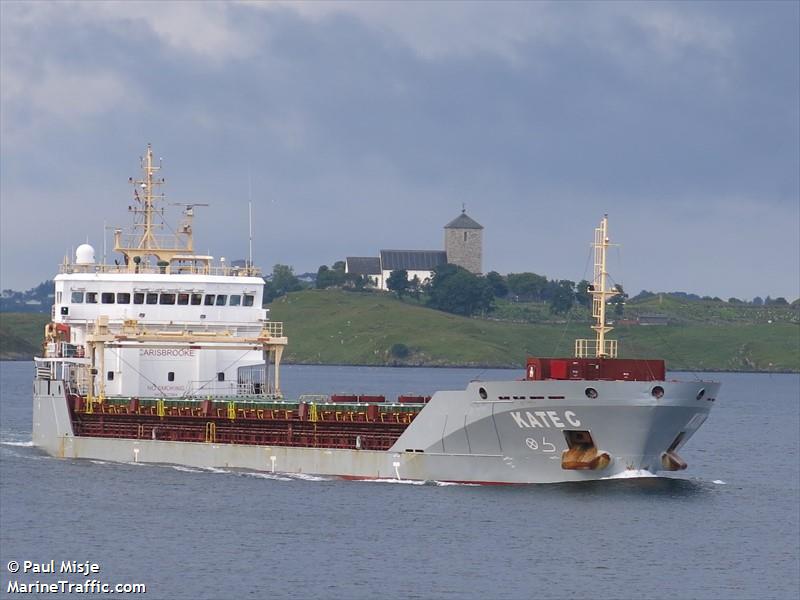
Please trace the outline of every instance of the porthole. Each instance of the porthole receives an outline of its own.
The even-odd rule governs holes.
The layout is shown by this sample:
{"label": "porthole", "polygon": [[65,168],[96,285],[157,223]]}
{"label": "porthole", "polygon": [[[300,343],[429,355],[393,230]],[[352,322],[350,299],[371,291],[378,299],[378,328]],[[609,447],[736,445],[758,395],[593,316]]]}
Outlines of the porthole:
{"label": "porthole", "polygon": [[595,399],[598,397],[598,393],[596,389],[594,388],[590,387],[585,389],[585,393],[586,397],[591,399]]}
{"label": "porthole", "polygon": [[651,393],[653,397],[659,399],[663,397],[664,395],[664,391],[663,387],[659,386],[656,386],[652,388]]}
{"label": "porthole", "polygon": [[482,387],[480,388],[479,389],[479,396],[484,400],[486,400],[488,396],[486,389]]}
{"label": "porthole", "polygon": [[701,388],[697,394],[696,397],[697,400],[701,400],[704,397],[705,393],[705,389],[703,388]]}

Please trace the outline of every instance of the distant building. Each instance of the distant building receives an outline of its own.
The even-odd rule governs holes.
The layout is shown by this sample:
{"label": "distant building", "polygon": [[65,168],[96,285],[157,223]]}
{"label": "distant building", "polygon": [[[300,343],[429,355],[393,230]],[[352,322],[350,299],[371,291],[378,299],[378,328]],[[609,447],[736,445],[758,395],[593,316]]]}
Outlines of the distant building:
{"label": "distant building", "polygon": [[482,274],[482,234],[483,226],[467,215],[465,208],[459,216],[445,226],[445,250],[448,262],[460,266],[469,271],[476,274]]}
{"label": "distant building", "polygon": [[383,281],[382,289],[387,289],[386,282],[392,271],[399,270],[406,270],[409,282],[416,276],[422,284],[432,277],[434,268],[447,263],[447,256],[444,251],[428,250],[380,250],[380,259]]}
{"label": "distant building", "polygon": [[381,267],[381,259],[376,257],[347,257],[345,263],[345,272],[349,274],[361,275],[368,279],[370,285],[379,289],[383,289],[383,283],[384,279]]}
{"label": "distant building", "polygon": [[482,274],[482,234],[483,226],[467,215],[464,207],[461,214],[445,226],[445,250],[380,250],[380,257],[347,257],[345,263],[345,272],[365,276],[370,279],[370,284],[379,289],[387,290],[386,283],[392,271],[399,270],[407,271],[409,282],[416,276],[422,284],[431,278],[436,267],[448,263],[456,265],[476,274]]}

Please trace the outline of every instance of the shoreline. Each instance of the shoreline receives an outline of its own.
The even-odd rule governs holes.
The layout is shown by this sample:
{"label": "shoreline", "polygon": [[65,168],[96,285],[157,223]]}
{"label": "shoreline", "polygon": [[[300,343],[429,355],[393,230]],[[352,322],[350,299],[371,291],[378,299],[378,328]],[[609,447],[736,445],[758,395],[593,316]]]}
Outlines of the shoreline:
{"label": "shoreline", "polygon": [[[334,363],[296,362],[283,360],[281,365],[304,366],[358,367],[377,368],[393,368],[408,369],[412,368],[447,369],[473,369],[524,370],[524,365],[492,365],[470,364],[452,364],[448,365],[438,364],[377,364],[355,363]],[[760,374],[800,375],[800,369],[796,370],[741,370],[719,369],[696,369],[692,368],[672,369],[668,367],[666,372],[682,373],[727,373]],[[11,362],[33,362],[33,358],[24,359],[10,358],[8,359],[0,359],[0,363]]]}

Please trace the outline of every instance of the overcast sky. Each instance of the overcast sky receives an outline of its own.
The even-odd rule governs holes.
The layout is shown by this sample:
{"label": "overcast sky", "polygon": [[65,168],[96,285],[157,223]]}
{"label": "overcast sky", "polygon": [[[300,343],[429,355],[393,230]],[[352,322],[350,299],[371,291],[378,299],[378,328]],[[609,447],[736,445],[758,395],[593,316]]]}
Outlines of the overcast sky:
{"label": "overcast sky", "polygon": [[196,211],[196,249],[233,260],[247,256],[248,172],[252,188],[256,262],[268,270],[279,261],[303,273],[351,255],[376,256],[379,249],[442,249],[444,227],[466,204],[468,213],[484,226],[484,269],[505,272],[533,271],[553,278],[588,279],[587,259],[593,226],[608,212],[612,238],[622,244],[611,262],[612,277],[630,292],[680,290],[723,297],[784,296],[791,300],[800,295],[800,4],[796,2],[563,3],[407,3],[15,2],[1,1],[1,288],[25,289],[51,277],[66,251],[88,239],[102,255],[103,224],[127,224],[131,193],[126,178],[138,175],[139,158],[149,141],[163,161],[169,201],[211,203]]}

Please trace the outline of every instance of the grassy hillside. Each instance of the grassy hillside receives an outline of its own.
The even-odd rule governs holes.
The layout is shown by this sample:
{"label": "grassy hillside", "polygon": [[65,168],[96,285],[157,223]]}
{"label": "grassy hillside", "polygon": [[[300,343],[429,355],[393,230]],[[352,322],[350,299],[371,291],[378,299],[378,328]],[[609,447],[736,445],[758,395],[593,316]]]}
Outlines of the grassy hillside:
{"label": "grassy hillside", "polygon": [[45,324],[50,320],[50,315],[43,313],[11,313],[1,312],[0,317],[0,360],[16,360],[29,359],[34,355],[40,353]]}
{"label": "grassy hillside", "polygon": [[[323,291],[312,290],[290,294],[272,304],[271,318],[285,322],[290,344],[286,356],[288,360],[305,363],[520,366],[528,355],[571,355],[575,337],[591,337],[592,333],[585,324],[533,324],[464,318],[401,302],[386,294],[355,293],[332,290]],[[614,331],[620,340],[622,356],[642,356],[666,358],[671,369],[800,371],[800,325],[784,322],[715,325],[705,323],[659,327],[625,326]],[[393,355],[390,349],[396,344],[404,344],[411,352],[406,358]]]}
{"label": "grassy hillside", "polygon": [[[271,319],[284,322],[290,343],[284,356],[287,361],[302,363],[385,365],[406,365],[521,366],[528,355],[549,356],[571,356],[575,337],[593,337],[587,323],[520,323],[459,317],[397,300],[389,294],[347,292],[336,290],[306,290],[277,299],[271,306]],[[672,325],[664,326],[619,326],[612,335],[620,340],[621,356],[664,358],[671,369],[718,370],[800,371],[800,325],[780,316],[792,313],[783,310],[777,317],[766,312],[748,313],[753,318],[744,319],[740,310],[728,316],[691,302],[684,312],[679,304],[667,307],[663,300],[658,311],[649,306],[645,312],[669,313]],[[38,351],[47,314],[0,313],[0,359],[27,359]]]}

